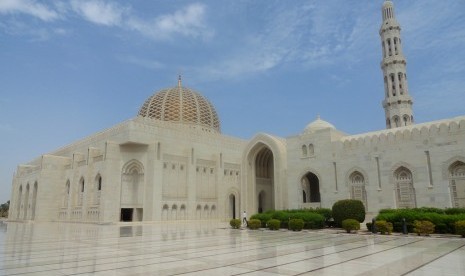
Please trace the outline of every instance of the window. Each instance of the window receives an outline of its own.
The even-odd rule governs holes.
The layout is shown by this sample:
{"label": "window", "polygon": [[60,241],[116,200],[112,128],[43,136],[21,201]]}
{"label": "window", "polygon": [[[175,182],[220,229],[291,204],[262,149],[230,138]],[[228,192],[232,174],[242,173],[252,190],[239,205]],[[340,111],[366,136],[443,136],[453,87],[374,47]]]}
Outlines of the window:
{"label": "window", "polygon": [[413,184],[413,179],[412,174],[410,170],[404,167],[400,167],[394,172],[394,176],[396,183],[396,188],[397,200],[398,208],[416,208],[416,203],[415,190]]}

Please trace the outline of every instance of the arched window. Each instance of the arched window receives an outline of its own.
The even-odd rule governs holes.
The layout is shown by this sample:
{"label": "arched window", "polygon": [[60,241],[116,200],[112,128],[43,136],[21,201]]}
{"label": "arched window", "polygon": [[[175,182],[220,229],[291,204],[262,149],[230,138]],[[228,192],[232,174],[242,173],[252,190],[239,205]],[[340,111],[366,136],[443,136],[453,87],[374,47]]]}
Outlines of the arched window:
{"label": "arched window", "polygon": [[402,84],[403,82],[402,78],[403,74],[402,73],[398,73],[398,77],[399,89],[400,94],[403,95],[403,93],[404,93]]}
{"label": "arched window", "polygon": [[85,187],[85,182],[84,178],[81,178],[79,182],[79,191],[77,204],[78,206],[82,206],[83,202]]}
{"label": "arched window", "polygon": [[23,218],[24,220],[28,219],[27,214],[28,214],[29,204],[29,195],[30,187],[29,183],[27,183],[26,188],[26,190],[24,198],[24,205],[23,210],[24,208]]}
{"label": "arched window", "polygon": [[387,128],[391,128],[391,122],[389,118],[386,119],[386,124]]}
{"label": "arched window", "polygon": [[394,173],[394,178],[396,183],[397,205],[398,208],[416,208],[416,200],[415,191],[413,183],[413,177],[411,171],[405,167],[401,166]]}
{"label": "arched window", "polygon": [[394,39],[394,40],[395,55],[398,55],[397,38],[396,36]]}
{"label": "arched window", "polygon": [[395,76],[394,74],[390,74],[391,83],[392,87],[392,95],[395,96],[396,96],[396,92],[395,81]]}
{"label": "arched window", "polygon": [[363,202],[363,203],[366,209],[367,207],[367,198],[365,186],[365,178],[362,173],[358,172],[359,171],[354,171],[354,172],[350,174],[349,179],[350,189],[351,199],[359,200]]}
{"label": "arched window", "polygon": [[465,162],[457,161],[449,166],[449,180],[451,192],[453,207],[461,208],[465,207]]}
{"label": "arched window", "polygon": [[313,144],[309,144],[308,148],[309,156],[313,156],[314,154],[314,145]]}
{"label": "arched window", "polygon": [[400,122],[399,117],[395,116],[394,115],[393,120],[395,124],[395,127],[399,127],[400,126]]}
{"label": "arched window", "polygon": [[387,57],[386,56],[385,42],[383,40],[382,44],[383,58]]}
{"label": "arched window", "polygon": [[391,39],[389,38],[387,39],[388,49],[388,55],[391,56],[392,56],[391,41]]}
{"label": "arched window", "polygon": [[67,181],[64,187],[63,200],[63,207],[67,207],[68,205],[70,193],[70,180],[67,180]]}
{"label": "arched window", "polygon": [[100,174],[98,174],[95,179],[94,191],[93,196],[93,200],[95,205],[99,205],[100,203],[101,194],[102,184],[102,178]]}
{"label": "arched window", "polygon": [[389,97],[388,85],[388,81],[387,76],[384,76],[384,82],[386,94],[386,97]]}
{"label": "arched window", "polygon": [[408,115],[404,115],[403,118],[404,124],[406,127],[409,121],[409,116]]}
{"label": "arched window", "polygon": [[37,180],[34,184],[33,189],[32,199],[31,210],[31,220],[33,220],[35,219],[35,215],[37,200],[38,185]]}
{"label": "arched window", "polygon": [[302,147],[302,156],[305,157],[308,155],[307,148],[306,144],[305,146],[304,144]]}

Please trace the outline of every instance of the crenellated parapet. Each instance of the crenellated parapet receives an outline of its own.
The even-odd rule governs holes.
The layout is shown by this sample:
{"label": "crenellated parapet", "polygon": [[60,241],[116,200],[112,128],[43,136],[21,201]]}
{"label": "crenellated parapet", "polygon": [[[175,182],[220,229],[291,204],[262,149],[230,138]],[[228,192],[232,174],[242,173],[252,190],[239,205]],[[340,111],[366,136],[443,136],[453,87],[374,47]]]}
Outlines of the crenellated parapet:
{"label": "crenellated parapet", "polygon": [[[425,145],[429,143],[428,138],[439,137],[449,138],[454,135],[465,132],[465,116],[463,116],[450,119],[437,121],[409,126],[400,128],[390,129],[356,135],[344,136],[340,141],[342,142],[344,150],[353,150],[363,147],[363,148],[380,145],[389,145],[401,143],[406,141],[419,140]],[[439,140],[435,142],[438,146],[447,144],[448,143],[453,143],[452,139],[446,139],[443,141]]]}

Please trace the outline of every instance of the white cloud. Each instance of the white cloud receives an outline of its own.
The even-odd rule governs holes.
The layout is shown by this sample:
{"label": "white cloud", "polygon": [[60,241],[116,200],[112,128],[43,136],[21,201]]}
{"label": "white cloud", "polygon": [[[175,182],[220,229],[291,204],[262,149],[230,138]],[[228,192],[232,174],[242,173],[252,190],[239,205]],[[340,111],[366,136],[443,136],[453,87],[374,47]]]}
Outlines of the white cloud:
{"label": "white cloud", "polygon": [[288,63],[299,66],[314,68],[350,61],[360,60],[366,53],[366,47],[372,47],[377,41],[375,36],[374,43],[367,45],[367,33],[371,31],[376,34],[377,28],[368,28],[372,22],[373,18],[363,19],[353,14],[353,5],[342,5],[338,2],[332,2],[321,5],[306,4],[302,5],[289,5],[285,3],[276,2],[276,5],[270,7],[259,21],[264,22],[262,26],[252,33],[248,33],[240,42],[241,46],[234,49],[232,53],[225,54],[219,59],[202,68],[192,69],[198,74],[210,78],[240,77],[255,73],[262,73]]}
{"label": "white cloud", "polygon": [[205,24],[206,9],[205,5],[194,3],[177,11],[172,14],[163,15],[149,21],[140,19],[136,17],[129,18],[126,24],[129,28],[137,31],[144,35],[157,40],[165,40],[170,39],[175,35],[180,35],[197,38],[199,37],[204,38],[209,38],[213,35],[213,31]]}
{"label": "white cloud", "polygon": [[[156,16],[151,19],[143,19],[133,14],[130,6],[124,6],[110,1],[100,0],[72,0],[69,2],[64,2],[58,1],[54,3],[53,8],[36,2],[36,0],[0,0],[0,14],[7,14],[22,13],[37,17],[45,21],[52,21],[58,19],[71,19],[70,14],[75,13],[85,20],[98,25],[119,27],[123,29],[134,30],[146,37],[156,40],[170,40],[176,35],[195,38],[207,39],[212,37],[214,32],[206,23],[206,6],[199,3],[192,3],[171,13]],[[45,39],[52,33],[63,34],[63,32],[50,31],[47,35],[42,29],[40,37]],[[9,30],[8,25],[3,23],[2,27],[12,33],[21,34],[16,30]],[[33,25],[28,28],[34,29]],[[31,32],[22,32],[22,34],[27,33]]]}
{"label": "white cloud", "polygon": [[35,17],[39,18],[44,21],[52,21],[60,18],[60,15],[54,10],[48,7],[33,0],[2,0],[0,3],[0,13],[8,14],[20,13],[28,14]]}
{"label": "white cloud", "polygon": [[71,4],[73,10],[77,13],[81,15],[87,20],[93,23],[102,25],[111,26],[116,26],[121,24],[123,15],[127,9],[116,4],[107,2],[93,0],[87,1],[72,0]]}

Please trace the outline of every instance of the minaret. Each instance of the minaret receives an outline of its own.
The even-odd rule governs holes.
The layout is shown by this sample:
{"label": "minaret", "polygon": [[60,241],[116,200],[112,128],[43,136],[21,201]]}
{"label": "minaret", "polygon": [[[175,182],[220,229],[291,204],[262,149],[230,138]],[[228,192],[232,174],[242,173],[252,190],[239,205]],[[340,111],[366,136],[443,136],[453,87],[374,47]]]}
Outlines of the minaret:
{"label": "minaret", "polygon": [[407,81],[406,68],[406,60],[403,54],[400,34],[401,28],[395,17],[393,3],[389,0],[385,0],[382,9],[382,15],[383,21],[379,33],[381,38],[383,57],[381,64],[381,68],[383,72],[385,96],[385,98],[382,104],[385,111],[386,125],[387,129],[411,125],[414,123],[412,106],[413,102],[409,94]]}

